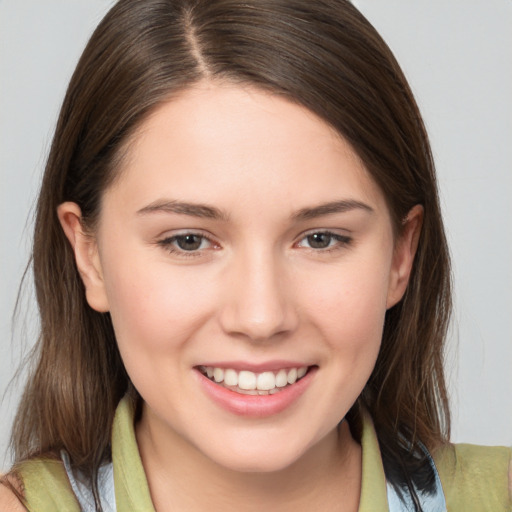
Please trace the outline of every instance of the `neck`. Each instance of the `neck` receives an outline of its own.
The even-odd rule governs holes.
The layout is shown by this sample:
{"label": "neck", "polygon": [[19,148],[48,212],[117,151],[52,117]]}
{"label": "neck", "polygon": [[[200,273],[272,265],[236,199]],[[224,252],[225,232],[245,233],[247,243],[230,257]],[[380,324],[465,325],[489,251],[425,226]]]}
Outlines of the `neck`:
{"label": "neck", "polygon": [[361,447],[352,437],[347,422],[343,423],[286,468],[271,472],[239,472],[219,465],[187,442],[178,434],[151,420],[146,412],[136,426],[136,435],[153,502],[157,512],[168,510],[186,510],[191,512],[208,509],[221,510],[225,512],[244,510],[249,512],[265,510],[298,512],[320,507],[324,511],[357,511],[361,486]]}

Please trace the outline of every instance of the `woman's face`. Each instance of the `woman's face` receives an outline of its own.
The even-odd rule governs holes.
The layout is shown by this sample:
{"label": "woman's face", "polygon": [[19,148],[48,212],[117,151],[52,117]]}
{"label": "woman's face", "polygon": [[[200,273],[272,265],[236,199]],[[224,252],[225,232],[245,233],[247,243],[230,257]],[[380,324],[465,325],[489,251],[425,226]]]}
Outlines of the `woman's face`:
{"label": "woman's face", "polygon": [[[347,142],[307,109],[256,89],[225,85],[200,84],[159,107],[137,131],[118,180],[104,193],[95,240],[87,242],[81,266],[91,307],[110,312],[126,371],[144,400],[143,417],[155,431],[167,432],[172,439],[227,468],[248,471],[271,471],[286,467],[336,432],[336,427],[358,397],[372,372],[379,350],[386,309],[401,299],[408,271],[408,249],[395,248],[390,218],[383,196]],[[65,225],[66,213],[59,211]]]}

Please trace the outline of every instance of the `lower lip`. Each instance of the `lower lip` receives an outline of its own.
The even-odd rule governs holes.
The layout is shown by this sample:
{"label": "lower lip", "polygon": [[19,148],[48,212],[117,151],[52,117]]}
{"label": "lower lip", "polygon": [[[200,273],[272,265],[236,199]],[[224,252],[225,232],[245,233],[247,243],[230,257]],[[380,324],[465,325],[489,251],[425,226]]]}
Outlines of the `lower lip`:
{"label": "lower lip", "polygon": [[297,401],[307,389],[310,384],[313,380],[317,367],[312,367],[305,376],[295,383],[284,388],[277,393],[269,395],[248,395],[235,392],[213,382],[198,370],[196,372],[200,380],[200,384],[208,396],[216,403],[229,412],[240,416],[255,417],[266,417],[281,413]]}

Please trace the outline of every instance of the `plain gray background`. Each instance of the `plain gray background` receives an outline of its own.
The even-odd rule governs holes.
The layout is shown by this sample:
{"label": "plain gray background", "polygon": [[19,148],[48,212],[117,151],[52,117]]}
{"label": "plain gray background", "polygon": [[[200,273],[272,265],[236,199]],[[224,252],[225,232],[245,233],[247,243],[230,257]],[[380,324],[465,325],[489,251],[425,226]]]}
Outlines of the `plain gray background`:
{"label": "plain gray background", "polygon": [[[416,95],[430,134],[438,170],[443,209],[453,258],[456,308],[450,338],[447,365],[453,415],[453,440],[489,444],[512,444],[512,436],[512,92],[512,0],[355,0],[354,2],[383,35],[400,62]],[[21,276],[28,258],[32,209],[56,117],[68,81],[86,40],[113,1],[105,0],[0,0],[0,395],[4,394],[22,355],[30,348],[37,331],[37,316],[30,285],[26,287],[16,330],[12,335],[11,317]],[[0,467],[9,463],[1,457],[6,449],[9,429],[22,384],[15,381],[0,405]]]}

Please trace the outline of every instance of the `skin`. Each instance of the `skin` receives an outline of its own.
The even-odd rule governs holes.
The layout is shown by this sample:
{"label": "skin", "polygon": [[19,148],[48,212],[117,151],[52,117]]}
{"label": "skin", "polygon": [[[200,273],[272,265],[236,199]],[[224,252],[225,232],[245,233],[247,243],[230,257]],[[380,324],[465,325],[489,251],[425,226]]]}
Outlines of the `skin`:
{"label": "skin", "polygon": [[[212,504],[224,510],[258,510],[267,505],[273,510],[308,510],[322,502],[322,510],[357,510],[361,483],[361,451],[345,422],[337,426],[358,397],[372,372],[380,347],[385,311],[400,300],[406,288],[421,225],[422,209],[415,206],[408,215],[401,238],[395,241],[385,199],[348,143],[329,126],[305,108],[256,89],[226,84],[202,83],[161,106],[142,124],[130,143],[129,156],[113,185],[104,192],[98,226],[94,233],[83,233],[78,205],[64,202],[57,213],[72,245],[91,308],[111,314],[121,355],[132,381],[144,400],[142,418],[136,426],[137,439],[156,509],[203,510]],[[244,361],[257,364],[288,359],[318,368],[304,394],[286,410],[262,419],[235,415],[214,403],[198,383],[196,366],[212,361]],[[188,208],[176,213],[175,201],[205,205],[216,210],[219,218],[199,216]],[[187,251],[180,249],[176,235],[199,234],[200,248]],[[319,205],[350,202],[347,211],[314,210]],[[312,246],[314,232],[326,247]]]}
{"label": "skin", "polygon": [[[1,509],[10,512],[26,512],[27,509],[21,504],[18,498],[15,494],[7,485],[8,484],[13,486],[17,491],[17,492],[22,493],[22,488],[21,483],[17,482],[15,478],[10,476],[0,475],[0,503]],[[3,479],[6,479],[6,482],[4,483]]]}

